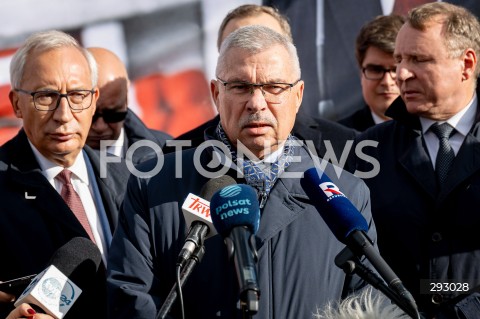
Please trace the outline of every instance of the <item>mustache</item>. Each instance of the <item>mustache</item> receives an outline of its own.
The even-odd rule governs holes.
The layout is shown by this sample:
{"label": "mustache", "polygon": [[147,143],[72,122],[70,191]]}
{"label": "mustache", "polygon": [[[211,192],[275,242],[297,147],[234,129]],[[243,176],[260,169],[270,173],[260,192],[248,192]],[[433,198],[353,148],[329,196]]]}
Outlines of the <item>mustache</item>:
{"label": "mustache", "polygon": [[277,120],[273,117],[263,115],[259,114],[250,114],[249,116],[240,120],[239,125],[241,128],[245,128],[247,126],[260,122],[263,124],[266,124],[275,127],[277,124]]}

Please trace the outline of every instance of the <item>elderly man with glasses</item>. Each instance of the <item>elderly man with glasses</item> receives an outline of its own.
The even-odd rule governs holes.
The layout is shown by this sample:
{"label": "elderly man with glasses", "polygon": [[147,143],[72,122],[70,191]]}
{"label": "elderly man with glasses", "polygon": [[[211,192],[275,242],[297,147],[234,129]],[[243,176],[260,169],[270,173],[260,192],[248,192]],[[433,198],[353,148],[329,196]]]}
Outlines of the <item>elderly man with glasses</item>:
{"label": "elderly man with glasses", "polygon": [[[220,116],[220,124],[206,130],[207,140],[196,148],[165,154],[163,166],[159,173],[149,178],[141,178],[131,175],[118,227],[113,238],[109,257],[107,287],[109,302],[109,318],[155,318],[164,313],[164,305],[175,280],[177,258],[185,242],[188,225],[182,211],[182,204],[189,193],[200,195],[215,191],[215,177],[227,175],[237,184],[230,187],[255,188],[248,203],[256,203],[261,215],[256,233],[249,244],[258,251],[257,269],[259,298],[249,303],[239,293],[239,283],[233,261],[227,258],[227,247],[219,234],[204,241],[205,254],[183,288],[181,303],[175,303],[169,314],[174,318],[181,318],[182,308],[187,318],[268,318],[311,318],[317,309],[331,300],[338,300],[350,291],[363,286],[364,282],[355,275],[347,280],[344,271],[334,265],[335,257],[344,247],[332,233],[300,183],[302,174],[321,160],[310,153],[308,148],[291,133],[302,99],[304,87],[295,46],[284,36],[267,27],[256,25],[249,25],[232,32],[224,41],[220,50],[216,71],[217,79],[213,79],[210,85],[212,96]],[[324,161],[324,171],[363,214],[370,224],[369,235],[375,241],[376,231],[370,214],[368,190],[361,180],[340,169],[337,176],[334,166]],[[151,168],[156,162],[148,160],[139,167]],[[222,207],[238,204],[247,200],[227,202]],[[210,206],[212,216],[219,210]],[[245,212],[232,209],[231,214]],[[235,193],[219,186],[226,193]]]}
{"label": "elderly man with glasses", "polygon": [[[106,260],[125,186],[117,180],[121,175],[118,165],[108,165],[106,178],[100,178],[100,156],[85,144],[99,94],[97,86],[97,68],[94,58],[70,36],[60,31],[46,31],[31,35],[14,55],[10,67],[11,87],[9,97],[16,116],[23,120],[23,127],[18,134],[0,148],[0,254],[5,257],[0,266],[0,280],[4,281],[42,272],[49,264],[49,260],[56,251],[75,237],[85,237],[95,243],[103,259],[102,266],[86,274],[83,282],[75,283],[84,291],[68,313],[68,318],[105,318],[105,276]],[[0,317],[4,318],[13,307],[11,302],[0,303]],[[96,309],[97,315],[91,313],[90,309]],[[16,295],[1,300],[12,300]]]}

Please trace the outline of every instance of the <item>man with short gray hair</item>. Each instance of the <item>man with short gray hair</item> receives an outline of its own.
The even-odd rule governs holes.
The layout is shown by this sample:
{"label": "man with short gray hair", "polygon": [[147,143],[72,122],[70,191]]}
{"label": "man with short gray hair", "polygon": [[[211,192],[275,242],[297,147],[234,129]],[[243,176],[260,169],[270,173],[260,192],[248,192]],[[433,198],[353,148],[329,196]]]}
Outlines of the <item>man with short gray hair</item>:
{"label": "man with short gray hair", "polygon": [[[12,87],[9,96],[15,115],[23,120],[23,127],[15,137],[0,147],[0,254],[6,258],[0,265],[0,272],[2,281],[39,273],[47,267],[54,252],[75,237],[87,237],[96,244],[103,258],[103,264],[97,272],[91,271],[84,282],[76,284],[83,287],[83,292],[68,313],[68,318],[105,318],[105,264],[124,189],[117,180],[118,172],[109,171],[115,166],[109,166],[108,178],[100,179],[100,160],[98,154],[88,147],[85,143],[95,109],[99,93],[97,86],[97,70],[95,60],[74,38],[60,31],[47,31],[32,34],[13,56],[10,69]],[[5,317],[13,307],[13,303],[0,303],[0,317]],[[95,309],[96,313],[92,315],[91,309]]]}
{"label": "man with short gray hair", "polygon": [[[347,280],[343,270],[335,266],[334,258],[345,247],[334,236],[300,184],[302,173],[321,162],[291,132],[298,111],[301,105],[304,87],[295,46],[287,38],[264,26],[252,25],[239,28],[228,36],[221,47],[216,72],[217,78],[212,80],[210,86],[213,99],[220,115],[220,124],[206,131],[207,141],[197,148],[164,155],[164,166],[157,175],[146,179],[131,175],[118,227],[113,239],[109,258],[107,283],[110,313],[108,318],[155,318],[175,281],[176,261],[186,238],[187,225],[181,211],[182,204],[189,193],[200,194],[203,186],[213,177],[228,175],[239,184],[247,184],[257,191],[261,217],[255,239],[258,256],[258,284],[260,291],[259,307],[255,318],[311,318],[317,309],[331,300],[338,300],[351,291],[362,287],[365,283],[355,275]],[[238,305],[239,297],[233,264],[228,261],[226,248],[219,234],[204,241],[205,255],[184,286],[183,305],[186,318],[241,318],[244,314]],[[367,234],[376,241],[375,227],[370,215],[368,190],[361,180],[344,171],[337,177],[333,166],[324,162],[324,171],[363,214],[370,226]],[[181,309],[174,305],[170,314],[174,317],[180,317]],[[151,168],[155,163],[151,161],[143,163],[139,168]]]}

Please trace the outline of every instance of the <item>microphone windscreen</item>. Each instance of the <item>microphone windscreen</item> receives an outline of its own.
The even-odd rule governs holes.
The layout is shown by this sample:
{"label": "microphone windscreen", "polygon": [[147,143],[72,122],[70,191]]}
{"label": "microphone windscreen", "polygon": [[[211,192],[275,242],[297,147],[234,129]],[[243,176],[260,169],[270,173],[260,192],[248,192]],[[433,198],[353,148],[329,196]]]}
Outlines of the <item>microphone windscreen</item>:
{"label": "microphone windscreen", "polygon": [[227,186],[237,184],[235,180],[235,179],[230,176],[226,175],[222,175],[222,176],[215,178],[211,179],[206,183],[203,186],[200,194],[201,198],[206,199],[204,200],[210,201],[214,193]]}
{"label": "microphone windscreen", "polygon": [[211,217],[216,230],[224,237],[228,236],[231,230],[236,227],[247,226],[254,235],[258,231],[260,219],[260,213],[259,204],[257,198],[257,194],[254,188],[248,185],[242,184],[237,184],[225,187],[215,193],[212,197],[210,204]]}
{"label": "microphone windscreen", "polygon": [[57,249],[50,259],[50,264],[53,265],[77,285],[81,288],[86,283],[92,281],[92,279],[97,272],[102,260],[101,254],[97,246],[89,239],[82,237],[74,237],[64,245]]}
{"label": "microphone windscreen", "polygon": [[[23,303],[28,303],[36,305],[56,319],[62,319],[73,306],[77,309],[81,309],[86,305],[91,305],[96,303],[103,296],[105,287],[104,281],[96,276],[102,272],[98,271],[101,261],[101,253],[95,244],[87,238],[75,237],[55,251],[50,260],[51,264],[34,278],[30,284],[14,303],[15,307]],[[76,318],[75,315],[70,315],[69,318]]]}
{"label": "microphone windscreen", "polygon": [[301,180],[301,184],[306,193],[328,226],[339,241],[346,244],[346,240],[352,231],[368,231],[368,223],[362,215],[350,201],[331,180],[325,173],[313,167],[304,172],[304,176]]}

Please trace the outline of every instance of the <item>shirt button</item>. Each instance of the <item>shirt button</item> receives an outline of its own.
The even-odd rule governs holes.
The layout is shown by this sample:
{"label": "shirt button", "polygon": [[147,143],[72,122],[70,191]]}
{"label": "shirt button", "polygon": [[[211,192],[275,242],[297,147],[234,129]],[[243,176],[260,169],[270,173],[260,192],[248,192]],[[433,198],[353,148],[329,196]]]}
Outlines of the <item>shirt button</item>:
{"label": "shirt button", "polygon": [[437,232],[436,232],[432,234],[431,238],[433,242],[438,242],[442,240],[442,236],[441,233]]}

